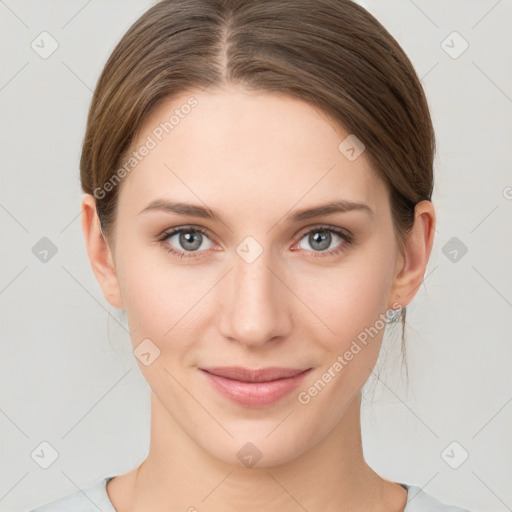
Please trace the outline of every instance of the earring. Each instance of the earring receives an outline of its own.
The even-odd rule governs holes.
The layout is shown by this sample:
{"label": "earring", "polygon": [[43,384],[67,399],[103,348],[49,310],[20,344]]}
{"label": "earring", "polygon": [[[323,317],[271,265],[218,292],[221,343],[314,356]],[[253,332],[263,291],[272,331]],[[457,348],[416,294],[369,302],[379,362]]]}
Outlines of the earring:
{"label": "earring", "polygon": [[388,309],[386,312],[386,323],[390,323],[398,321],[401,317],[403,308],[398,308],[400,309]]}

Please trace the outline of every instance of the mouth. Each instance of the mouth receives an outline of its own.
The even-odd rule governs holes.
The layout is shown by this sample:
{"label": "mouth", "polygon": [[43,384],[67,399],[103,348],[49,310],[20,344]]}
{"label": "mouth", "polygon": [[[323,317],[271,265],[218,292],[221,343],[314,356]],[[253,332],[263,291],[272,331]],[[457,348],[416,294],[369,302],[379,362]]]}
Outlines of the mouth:
{"label": "mouth", "polygon": [[273,381],[280,379],[293,377],[312,368],[303,368],[299,369],[276,367],[270,367],[259,369],[252,369],[235,366],[233,367],[218,367],[200,368],[203,370],[214,375],[240,381],[256,383]]}
{"label": "mouth", "polygon": [[258,369],[250,369],[239,367],[213,367],[200,369],[212,386],[223,396],[240,405],[248,407],[261,407],[272,404],[280,400],[293,391],[313,368],[285,368],[273,367]]}

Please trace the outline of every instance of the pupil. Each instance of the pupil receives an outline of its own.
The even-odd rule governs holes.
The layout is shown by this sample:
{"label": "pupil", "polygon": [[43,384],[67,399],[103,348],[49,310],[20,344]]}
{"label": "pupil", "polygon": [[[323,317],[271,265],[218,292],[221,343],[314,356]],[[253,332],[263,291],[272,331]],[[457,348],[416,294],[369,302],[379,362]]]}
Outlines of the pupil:
{"label": "pupil", "polygon": [[188,247],[189,250],[194,250],[199,248],[201,244],[201,240],[200,239],[201,235],[198,233],[194,235],[190,233],[196,233],[194,232],[184,232],[186,233],[181,233],[180,238],[180,244],[185,247],[187,247],[187,244],[192,244],[192,247]]}
{"label": "pupil", "polygon": [[320,247],[317,248],[320,249],[325,249],[329,247],[330,243],[330,233],[323,231],[318,231],[313,234],[312,239],[314,243],[310,244],[314,247],[316,243],[320,242]]}

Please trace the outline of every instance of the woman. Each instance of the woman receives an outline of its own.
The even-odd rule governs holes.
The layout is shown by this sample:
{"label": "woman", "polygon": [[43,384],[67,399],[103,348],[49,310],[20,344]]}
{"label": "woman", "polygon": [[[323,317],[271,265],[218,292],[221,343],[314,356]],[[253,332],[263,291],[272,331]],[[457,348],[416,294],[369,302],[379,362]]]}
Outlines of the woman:
{"label": "woman", "polygon": [[405,309],[421,285],[433,243],[436,213],[432,204],[434,135],[425,94],[410,62],[395,40],[366,10],[348,0],[164,0],[150,9],[129,29],[107,62],[93,96],[81,159],[82,225],[91,266],[109,304],[126,312],[134,353],[151,390],[151,441],[148,457],[129,473],[105,478],[93,486],[36,510],[96,510],[124,512],[185,510],[376,511],[463,511],[443,504],[416,486],[384,479],[369,467],[363,456],[360,420],[361,391],[377,360],[386,324],[400,312],[405,323]]}

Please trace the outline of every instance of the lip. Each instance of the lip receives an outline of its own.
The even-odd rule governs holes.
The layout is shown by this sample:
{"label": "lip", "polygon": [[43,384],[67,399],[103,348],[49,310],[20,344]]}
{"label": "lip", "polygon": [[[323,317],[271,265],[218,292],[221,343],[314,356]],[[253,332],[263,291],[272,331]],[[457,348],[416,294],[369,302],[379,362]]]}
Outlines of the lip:
{"label": "lip", "polygon": [[274,367],[259,369],[250,369],[239,367],[214,367],[210,368],[199,368],[217,391],[237,404],[249,407],[261,407],[275,403],[295,389],[312,368],[295,369]]}

